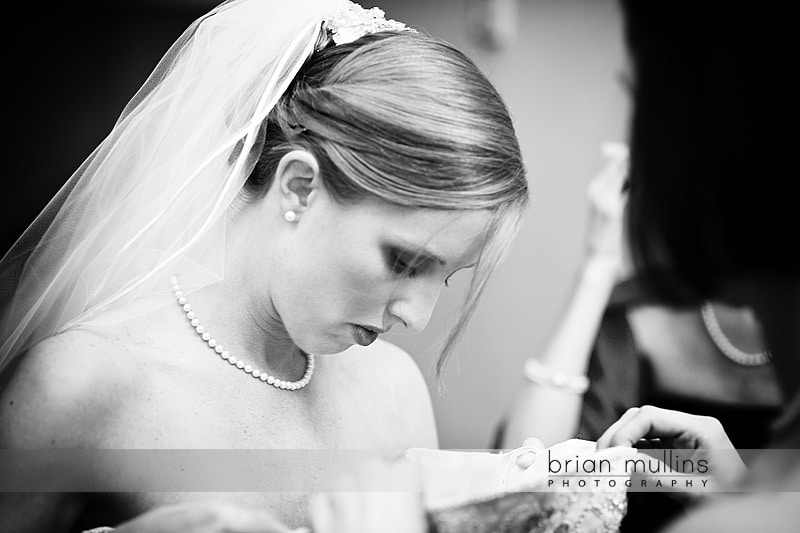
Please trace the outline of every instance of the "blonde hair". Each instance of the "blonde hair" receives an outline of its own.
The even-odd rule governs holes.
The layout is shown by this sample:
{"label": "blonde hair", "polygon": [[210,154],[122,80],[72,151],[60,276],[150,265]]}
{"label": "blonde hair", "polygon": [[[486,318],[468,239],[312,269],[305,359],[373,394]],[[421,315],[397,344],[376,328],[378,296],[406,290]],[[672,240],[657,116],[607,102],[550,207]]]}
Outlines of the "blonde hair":
{"label": "blonde hair", "polygon": [[453,210],[492,210],[492,221],[460,316],[446,339],[436,368],[439,375],[475,308],[483,288],[512,241],[528,199],[528,187],[522,158],[510,114],[496,89],[469,58],[447,42],[422,34],[403,32],[385,32],[368,35],[349,44],[331,46],[312,55],[265,122],[264,143],[259,159],[244,189],[253,198],[267,193],[279,159],[293,149],[302,148],[316,155],[326,187],[339,202],[352,202],[370,196],[405,207]]}

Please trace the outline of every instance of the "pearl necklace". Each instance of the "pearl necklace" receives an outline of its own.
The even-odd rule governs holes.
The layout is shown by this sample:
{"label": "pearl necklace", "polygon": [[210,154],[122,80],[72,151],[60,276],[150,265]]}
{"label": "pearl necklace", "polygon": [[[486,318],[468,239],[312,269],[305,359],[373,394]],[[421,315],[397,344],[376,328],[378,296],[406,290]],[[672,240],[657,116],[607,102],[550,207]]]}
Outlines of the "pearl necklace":
{"label": "pearl necklace", "polygon": [[728,358],[738,364],[751,367],[762,366],[770,362],[772,358],[770,351],[765,351],[751,354],[743,351],[734,345],[723,332],[720,326],[712,306],[709,302],[704,302],[701,308],[701,314],[705,327],[708,332],[711,339],[719,350]]}
{"label": "pearl necklace", "polygon": [[177,275],[171,278],[173,292],[178,303],[192,326],[205,343],[225,361],[248,374],[276,388],[286,390],[299,390],[309,384],[314,371],[315,363],[313,354],[304,354],[306,358],[306,368],[302,379],[295,381],[281,380],[253,366],[234,356],[213,338],[200,323],[190,305],[187,301],[178,282]]}

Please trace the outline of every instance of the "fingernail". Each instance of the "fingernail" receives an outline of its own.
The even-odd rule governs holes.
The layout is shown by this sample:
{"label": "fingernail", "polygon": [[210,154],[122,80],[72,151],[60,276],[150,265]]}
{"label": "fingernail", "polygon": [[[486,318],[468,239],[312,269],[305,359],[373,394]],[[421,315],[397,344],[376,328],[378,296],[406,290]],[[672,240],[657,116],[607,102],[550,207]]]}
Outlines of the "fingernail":
{"label": "fingernail", "polygon": [[520,469],[525,470],[530,467],[534,463],[536,458],[536,454],[530,450],[519,455],[516,459],[516,464]]}

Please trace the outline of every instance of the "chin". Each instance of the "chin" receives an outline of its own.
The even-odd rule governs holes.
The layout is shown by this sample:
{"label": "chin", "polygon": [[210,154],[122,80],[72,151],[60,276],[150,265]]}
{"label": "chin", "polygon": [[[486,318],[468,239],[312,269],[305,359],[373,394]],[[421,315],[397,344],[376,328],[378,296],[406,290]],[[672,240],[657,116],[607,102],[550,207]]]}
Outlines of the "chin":
{"label": "chin", "polygon": [[305,352],[316,355],[333,355],[342,353],[355,346],[359,346],[352,334],[350,327],[344,328],[333,326],[335,327],[321,328],[314,330],[307,328],[305,330],[305,335],[298,335],[292,338],[298,347]]}
{"label": "chin", "polygon": [[307,346],[297,344],[301,349],[307,353],[311,353],[315,355],[331,355],[338,354],[347,350],[356,344],[353,341],[347,342],[337,339],[327,339],[323,340],[321,339],[316,342],[311,341],[307,343]]}
{"label": "chin", "polygon": [[340,354],[355,346],[359,346],[355,344],[343,344],[336,348],[321,349],[315,352],[310,352],[316,355],[333,355]]}

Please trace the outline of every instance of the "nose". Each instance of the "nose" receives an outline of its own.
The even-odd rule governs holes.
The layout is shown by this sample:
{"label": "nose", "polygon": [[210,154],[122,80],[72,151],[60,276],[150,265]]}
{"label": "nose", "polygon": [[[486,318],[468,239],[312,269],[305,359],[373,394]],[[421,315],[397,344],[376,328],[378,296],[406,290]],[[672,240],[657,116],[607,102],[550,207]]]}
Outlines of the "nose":
{"label": "nose", "polygon": [[425,329],[430,320],[434,308],[438,300],[441,288],[440,286],[424,286],[415,283],[414,286],[398,292],[394,295],[388,306],[388,312],[391,316],[392,321],[402,323],[406,329],[413,333],[418,333]]}

